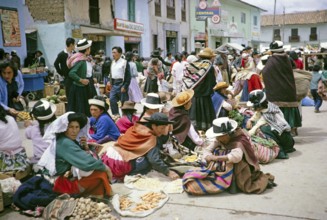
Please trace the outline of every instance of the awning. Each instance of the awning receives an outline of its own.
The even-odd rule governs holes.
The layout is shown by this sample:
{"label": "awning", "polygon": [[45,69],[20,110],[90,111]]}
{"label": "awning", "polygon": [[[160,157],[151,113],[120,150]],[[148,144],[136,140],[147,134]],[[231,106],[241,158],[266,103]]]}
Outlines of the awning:
{"label": "awning", "polygon": [[25,34],[29,34],[33,33],[37,31],[37,29],[32,28],[30,29],[25,29]]}
{"label": "awning", "polygon": [[114,36],[125,36],[136,37],[140,37],[141,35],[136,33],[120,31],[116,30],[103,29],[99,28],[95,28],[91,27],[81,26],[81,30],[83,34],[92,34],[97,35]]}

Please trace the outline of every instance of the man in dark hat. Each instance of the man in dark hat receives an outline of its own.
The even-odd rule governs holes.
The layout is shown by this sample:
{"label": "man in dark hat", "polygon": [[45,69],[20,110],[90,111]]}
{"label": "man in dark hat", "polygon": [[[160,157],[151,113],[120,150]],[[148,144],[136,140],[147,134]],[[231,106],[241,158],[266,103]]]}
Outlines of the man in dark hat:
{"label": "man in dark hat", "polygon": [[169,125],[173,123],[173,121],[169,121],[168,116],[162,113],[155,113],[149,117],[144,117],[145,121],[136,123],[136,124],[128,129],[124,135],[119,137],[115,149],[121,156],[123,160],[129,164],[130,169],[125,169],[118,167],[124,163],[117,163],[109,156],[103,158],[104,161],[110,161],[108,165],[112,168],[113,178],[122,177],[127,174],[131,175],[140,174],[145,174],[153,169],[173,179],[179,178],[178,174],[171,170],[169,168],[160,157],[160,148],[161,144],[158,138],[163,135],[167,135],[169,130]]}
{"label": "man in dark hat", "polygon": [[43,53],[39,50],[38,49],[35,53],[35,58],[34,63],[37,63],[37,66],[40,67],[44,67],[46,66],[45,59],[42,57]]}

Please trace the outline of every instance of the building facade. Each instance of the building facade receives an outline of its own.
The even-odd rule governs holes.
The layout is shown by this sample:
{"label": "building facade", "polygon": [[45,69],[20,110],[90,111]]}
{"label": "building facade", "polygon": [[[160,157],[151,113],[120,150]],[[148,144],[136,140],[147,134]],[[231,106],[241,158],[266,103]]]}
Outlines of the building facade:
{"label": "building facade", "polygon": [[0,16],[1,20],[0,25],[0,48],[3,48],[5,52],[11,53],[12,51],[16,51],[18,55],[21,59],[22,64],[27,53],[26,46],[25,30],[24,13],[22,0],[0,0]]}
{"label": "building facade", "polygon": [[[216,48],[225,43],[235,43],[247,45],[257,48],[260,43],[260,30],[261,14],[264,10],[253,5],[237,0],[214,0],[202,1],[197,0],[192,2],[190,7],[191,19],[191,37],[192,45],[191,43],[192,50],[207,46],[211,48]],[[211,17],[204,19],[198,16],[201,13],[211,12],[216,15],[215,8],[219,7],[219,18]],[[203,2],[205,2],[207,6],[202,6]],[[198,9],[202,7],[205,9]]]}
{"label": "building facade", "polygon": [[173,54],[183,51],[190,51],[190,18],[190,3],[193,1],[181,0],[153,0],[149,2],[149,12],[150,28],[152,37],[151,41],[151,49],[161,48],[164,52],[164,55],[169,52]]}
{"label": "building facade", "polygon": [[327,42],[327,10],[320,11],[314,11],[275,15],[275,26],[274,23],[274,15],[266,15],[262,16],[261,31],[261,39],[265,42],[262,46],[267,48],[272,40],[280,40],[284,42],[284,45],[288,45],[290,48],[301,47],[306,47],[306,46],[318,48],[321,43]]}
{"label": "building facade", "polygon": [[[65,38],[72,37],[78,40],[84,38],[89,39],[93,41],[91,51],[92,54],[96,54],[100,49],[104,50],[107,56],[111,56],[111,50],[113,46],[120,46],[124,51],[131,49],[136,49],[142,51],[141,44],[145,29],[143,24],[134,21],[143,22],[145,18],[135,16],[135,20],[132,21],[125,15],[131,13],[135,15],[135,11],[147,5],[147,0],[121,0],[119,1],[109,0],[25,0],[26,8],[25,18],[27,25],[28,34],[33,34],[37,40],[37,49],[43,51],[46,63],[51,69],[58,53],[65,48]],[[129,12],[126,11],[127,8],[131,8]]]}

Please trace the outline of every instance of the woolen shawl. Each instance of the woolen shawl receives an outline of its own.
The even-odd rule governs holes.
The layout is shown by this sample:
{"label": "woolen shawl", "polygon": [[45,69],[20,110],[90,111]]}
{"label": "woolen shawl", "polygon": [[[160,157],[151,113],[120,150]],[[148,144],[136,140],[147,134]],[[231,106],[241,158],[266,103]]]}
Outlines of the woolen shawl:
{"label": "woolen shawl", "polygon": [[191,124],[188,111],[184,110],[186,109],[172,108],[169,112],[169,120],[174,121],[173,126],[173,133],[179,142],[179,143],[183,143],[185,140],[188,134]]}

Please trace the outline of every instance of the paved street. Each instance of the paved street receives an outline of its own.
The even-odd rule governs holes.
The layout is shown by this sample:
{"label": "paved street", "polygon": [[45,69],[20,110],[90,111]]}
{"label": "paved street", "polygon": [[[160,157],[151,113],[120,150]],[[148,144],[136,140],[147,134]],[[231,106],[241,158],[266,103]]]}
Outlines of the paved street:
{"label": "paved street", "polygon": [[[276,160],[270,164],[261,166],[263,171],[272,173],[276,178],[276,183],[279,185],[273,189],[269,189],[264,193],[260,195],[248,195],[241,193],[234,195],[224,193],[212,196],[208,196],[196,197],[187,195],[186,193],[170,195],[170,199],[166,205],[155,213],[144,219],[200,220],[231,219],[327,219],[327,177],[325,177],[327,165],[327,152],[326,148],[327,138],[327,105],[325,102],[321,109],[321,113],[315,114],[312,107],[303,107],[303,127],[299,129],[299,137],[295,137],[297,151],[291,154],[289,160]],[[6,213],[0,214],[0,219],[16,220],[30,219],[7,209]],[[29,141],[24,141],[25,146],[28,147],[28,153],[31,154],[31,146]],[[123,187],[122,185],[115,185],[114,190]],[[121,218],[124,219],[133,219],[131,218]]]}

